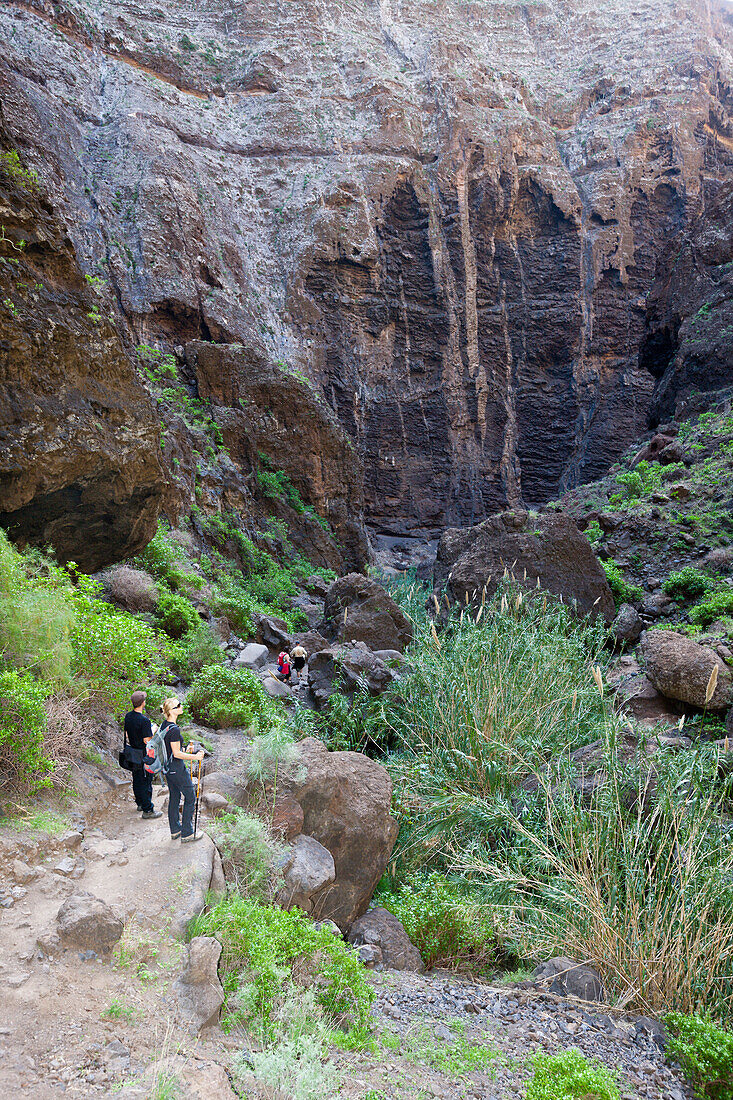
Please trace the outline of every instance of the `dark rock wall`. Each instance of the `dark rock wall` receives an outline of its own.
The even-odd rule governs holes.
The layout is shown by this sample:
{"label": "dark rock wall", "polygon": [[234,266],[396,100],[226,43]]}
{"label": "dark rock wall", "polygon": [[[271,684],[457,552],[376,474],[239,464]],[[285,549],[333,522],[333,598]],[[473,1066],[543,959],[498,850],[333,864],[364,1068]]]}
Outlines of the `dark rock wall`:
{"label": "dark rock wall", "polygon": [[158,419],[93,286],[85,280],[63,226],[29,174],[8,157],[7,149],[0,151],[0,475],[0,524],[16,541],[54,547],[61,560],[75,560],[82,569],[94,570],[141,550],[154,534],[164,494]]}
{"label": "dark rock wall", "polygon": [[320,390],[357,446],[364,470],[364,506],[368,520],[384,531],[433,531],[446,524],[469,524],[506,505],[543,502],[576,482],[600,475],[646,424],[654,380],[638,350],[653,347],[645,306],[660,256],[700,211],[705,189],[730,177],[730,20],[720,5],[702,0],[616,0],[595,6],[576,0],[522,4],[352,0],[334,7],[266,0],[232,6],[222,0],[166,0],[154,8],[108,0],[29,0],[1,10],[0,92],[5,123],[23,159],[36,168],[69,230],[83,271],[105,273],[117,329],[132,343],[205,341],[261,348],[269,367],[307,375]]}

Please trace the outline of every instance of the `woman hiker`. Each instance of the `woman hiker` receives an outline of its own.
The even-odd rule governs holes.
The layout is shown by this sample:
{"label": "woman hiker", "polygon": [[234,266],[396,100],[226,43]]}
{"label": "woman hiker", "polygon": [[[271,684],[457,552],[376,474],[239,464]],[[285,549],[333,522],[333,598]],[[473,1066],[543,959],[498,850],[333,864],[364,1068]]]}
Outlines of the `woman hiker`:
{"label": "woman hiker", "polygon": [[[165,743],[168,754],[169,764],[166,778],[169,790],[168,817],[172,840],[180,837],[182,843],[191,842],[200,839],[203,834],[195,835],[193,829],[193,819],[195,804],[195,791],[191,778],[184,761],[201,762],[204,758],[204,751],[193,754],[184,751],[181,732],[177,722],[183,710],[183,706],[176,697],[165,699],[161,707],[165,720],[161,729],[165,736]],[[183,807],[182,816],[180,810],[181,798],[183,796]]]}

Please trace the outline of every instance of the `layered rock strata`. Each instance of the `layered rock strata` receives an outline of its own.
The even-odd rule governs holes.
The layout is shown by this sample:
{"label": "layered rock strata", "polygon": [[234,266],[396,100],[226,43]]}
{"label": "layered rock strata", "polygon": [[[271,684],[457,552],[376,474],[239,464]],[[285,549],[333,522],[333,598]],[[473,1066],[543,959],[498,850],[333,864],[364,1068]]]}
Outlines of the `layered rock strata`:
{"label": "layered rock strata", "polygon": [[351,0],[334,8],[261,0],[233,7],[221,0],[194,5],[168,0],[153,8],[108,0],[17,0],[0,13],[4,50],[0,71],[4,118],[22,158],[36,169],[65,217],[85,272],[103,271],[112,289],[116,321],[134,342],[202,340],[263,348],[268,361],[312,378],[364,458],[364,502],[369,521],[381,531],[433,532],[448,524],[468,525],[509,504],[545,502],[563,488],[601,474],[645,424],[654,380],[637,354],[645,328],[645,303],[661,252],[705,205],[708,185],[730,176],[730,14],[719,0],[608,0],[544,0],[531,4]]}

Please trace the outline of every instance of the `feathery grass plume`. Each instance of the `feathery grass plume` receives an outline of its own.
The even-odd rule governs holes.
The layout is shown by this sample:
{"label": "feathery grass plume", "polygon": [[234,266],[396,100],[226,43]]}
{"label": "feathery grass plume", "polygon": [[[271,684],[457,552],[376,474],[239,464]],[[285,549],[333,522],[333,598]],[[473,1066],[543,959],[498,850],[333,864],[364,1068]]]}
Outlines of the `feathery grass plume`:
{"label": "feathery grass plume", "polygon": [[463,623],[464,615],[464,610],[462,609],[460,613],[459,620],[459,622],[462,626]]}
{"label": "feathery grass plume", "polygon": [[433,600],[435,608],[436,614],[440,614],[440,605],[437,597],[434,592],[433,595]]}
{"label": "feathery grass plume", "polygon": [[571,704],[571,713],[574,714],[577,701],[577,688],[573,693]]}
{"label": "feathery grass plume", "polygon": [[466,590],[464,594],[466,607],[467,605],[468,607],[469,599],[468,590]]}
{"label": "feathery grass plume", "polygon": [[482,616],[484,609],[484,603],[482,602],[475,620],[477,624],[480,620]]}
{"label": "feathery grass plume", "polygon": [[344,608],[344,617],[343,619],[345,625],[347,621],[348,610],[348,606]]}
{"label": "feathery grass plume", "polygon": [[591,670],[593,679],[594,679],[600,695],[602,699],[604,695],[604,687],[601,669],[598,665],[594,665]]}
{"label": "feathery grass plume", "polygon": [[430,629],[435,647],[440,651],[442,647],[434,623],[431,623]]}
{"label": "feathery grass plume", "polygon": [[505,614],[508,608],[508,604],[505,595],[502,595],[500,605],[500,611],[502,615]]}
{"label": "feathery grass plume", "polygon": [[678,729],[681,733],[685,724],[685,720],[686,716],[684,714],[680,719],[678,723]]}
{"label": "feathery grass plume", "polygon": [[447,609],[450,610],[450,601],[447,593],[444,593],[444,598],[446,606]]}
{"label": "feathery grass plume", "polygon": [[514,609],[518,611],[521,606],[523,599],[523,595],[521,591],[517,595]]}
{"label": "feathery grass plume", "polygon": [[707,706],[712,699],[717,686],[718,676],[718,664],[716,663],[713,667],[707,684],[705,696],[705,705]]}
{"label": "feathery grass plume", "polygon": [[538,574],[536,582],[536,588],[539,589],[540,589],[541,585],[540,584],[540,577]]}

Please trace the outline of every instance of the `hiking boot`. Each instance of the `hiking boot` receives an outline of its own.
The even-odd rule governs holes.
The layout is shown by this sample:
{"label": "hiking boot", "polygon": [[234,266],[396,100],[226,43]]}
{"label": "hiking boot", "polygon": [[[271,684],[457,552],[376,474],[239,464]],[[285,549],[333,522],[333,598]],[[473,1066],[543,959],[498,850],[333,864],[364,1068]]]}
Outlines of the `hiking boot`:
{"label": "hiking boot", "polygon": [[196,841],[201,840],[204,834],[200,833],[196,833],[185,837],[181,837],[181,843],[187,843]]}
{"label": "hiking boot", "polygon": [[171,833],[171,839],[176,840],[174,839],[178,839],[181,835],[181,831],[179,830],[176,832]]}
{"label": "hiking boot", "polygon": [[144,811],[142,814],[142,819],[147,820],[160,818],[163,812],[152,809],[154,810],[148,811]]}

